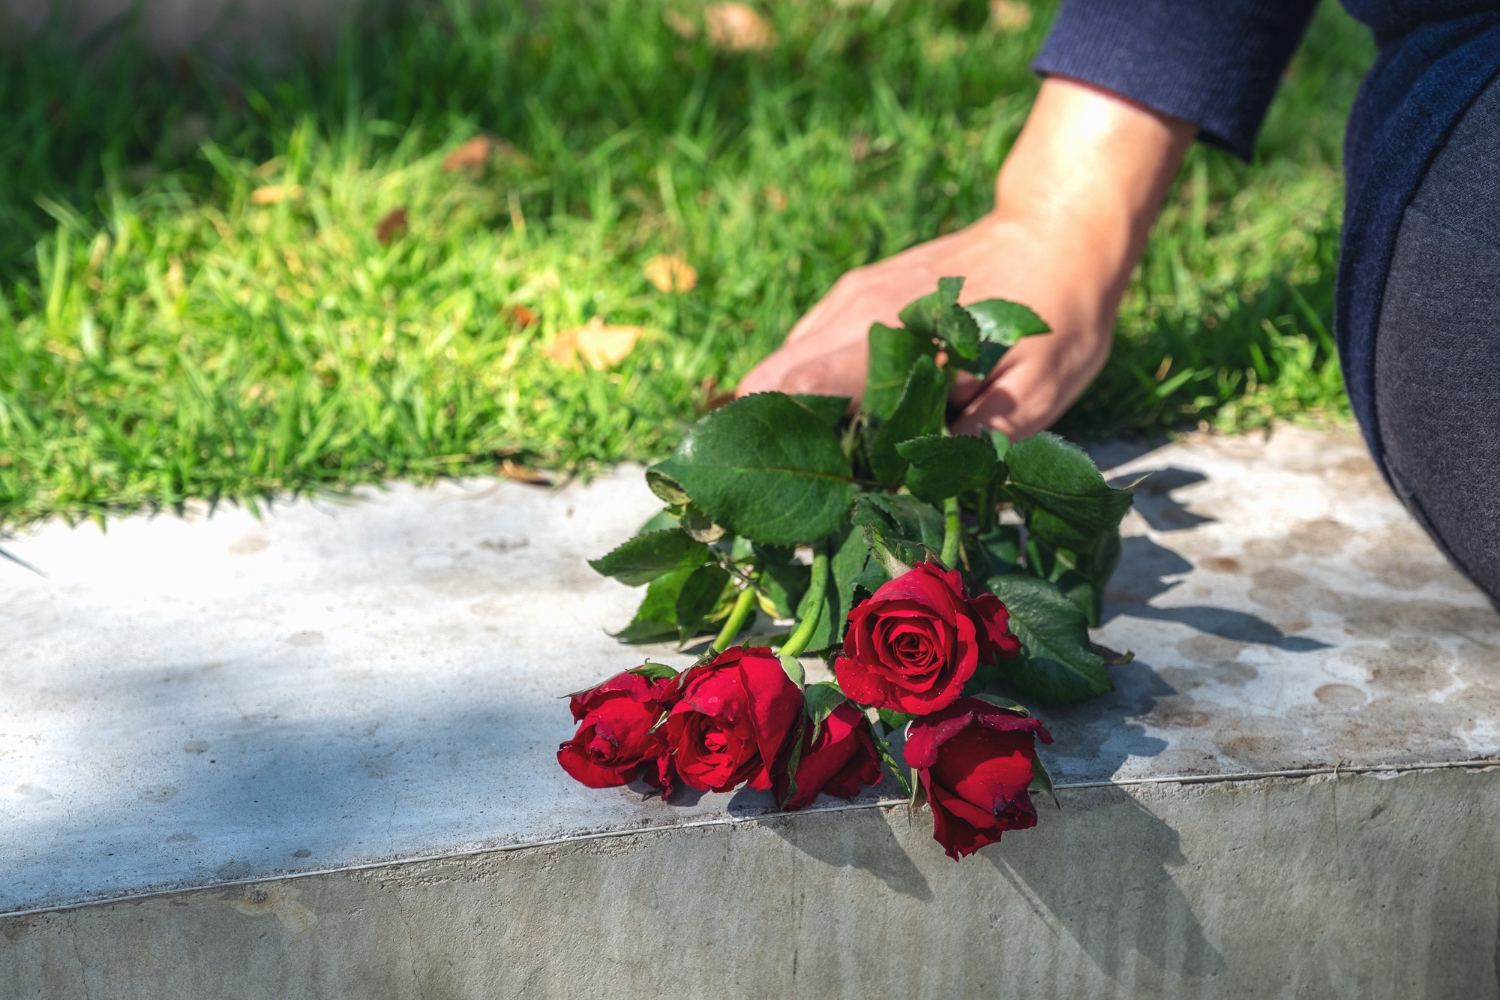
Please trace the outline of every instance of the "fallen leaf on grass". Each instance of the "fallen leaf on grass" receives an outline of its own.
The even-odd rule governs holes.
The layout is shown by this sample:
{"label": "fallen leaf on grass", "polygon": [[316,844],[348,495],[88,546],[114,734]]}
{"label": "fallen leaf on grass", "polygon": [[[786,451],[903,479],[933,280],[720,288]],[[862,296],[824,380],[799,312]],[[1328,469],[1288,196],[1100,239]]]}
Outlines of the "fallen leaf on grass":
{"label": "fallen leaf on grass", "polygon": [[1023,0],[990,0],[989,5],[990,19],[999,30],[1010,32],[1021,31],[1030,26],[1034,15],[1031,9]]}
{"label": "fallen leaf on grass", "polygon": [[517,304],[502,308],[502,312],[507,318],[523,329],[536,323],[540,319],[537,313],[524,305]]}
{"label": "fallen leaf on grass", "polygon": [[550,486],[552,482],[551,478],[542,473],[524,466],[510,458],[506,458],[496,468],[496,474],[502,477],[529,484]]}
{"label": "fallen leaf on grass", "polygon": [[255,188],[251,194],[251,201],[255,204],[266,205],[275,204],[288,200],[298,200],[303,196],[304,190],[301,185],[287,185],[273,184]]}
{"label": "fallen leaf on grass", "polygon": [[682,39],[691,41],[696,38],[699,32],[697,23],[685,14],[674,10],[665,10],[662,16],[664,24]]}
{"label": "fallen leaf on grass", "polygon": [[376,227],[376,236],[379,243],[384,246],[388,245],[400,236],[405,234],[408,230],[408,216],[405,207],[399,207],[394,209],[381,218]]}
{"label": "fallen leaf on grass", "polygon": [[597,370],[613,366],[629,355],[636,342],[645,331],[643,327],[603,325],[597,318],[588,325],[560,332],[544,351],[553,361],[568,367],[576,367],[580,360],[589,367]]}
{"label": "fallen leaf on grass", "polygon": [[764,17],[746,4],[736,2],[713,3],[704,8],[704,19],[707,38],[711,46],[722,51],[741,52],[763,51],[775,45],[777,40],[776,32]]}
{"label": "fallen leaf on grass", "polygon": [[463,170],[478,173],[493,159],[505,160],[522,167],[529,167],[533,165],[531,158],[508,142],[489,135],[480,135],[467,140],[450,153],[443,161],[443,169],[449,173]]}
{"label": "fallen leaf on grass", "polygon": [[446,172],[455,172],[461,170],[478,171],[488,163],[496,141],[486,135],[480,135],[467,140],[450,153],[443,161],[442,166]]}
{"label": "fallen leaf on grass", "polygon": [[646,278],[658,291],[666,293],[691,291],[696,285],[698,280],[698,272],[679,255],[658,255],[648,259],[643,268],[643,273]]}

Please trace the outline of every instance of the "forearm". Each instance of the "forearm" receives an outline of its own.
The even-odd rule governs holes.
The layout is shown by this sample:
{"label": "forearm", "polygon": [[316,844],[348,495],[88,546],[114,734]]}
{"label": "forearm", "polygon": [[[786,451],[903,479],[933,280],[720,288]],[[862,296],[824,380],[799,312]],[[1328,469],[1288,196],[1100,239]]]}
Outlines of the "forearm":
{"label": "forearm", "polygon": [[1096,306],[1113,316],[1174,176],[1196,132],[1195,127],[1084,83],[1053,77],[1046,80],[1021,135],[997,178],[994,218],[1021,222],[1060,253],[1054,264],[1066,268],[1069,280],[1051,284],[1057,293],[1080,292],[1100,300]]}

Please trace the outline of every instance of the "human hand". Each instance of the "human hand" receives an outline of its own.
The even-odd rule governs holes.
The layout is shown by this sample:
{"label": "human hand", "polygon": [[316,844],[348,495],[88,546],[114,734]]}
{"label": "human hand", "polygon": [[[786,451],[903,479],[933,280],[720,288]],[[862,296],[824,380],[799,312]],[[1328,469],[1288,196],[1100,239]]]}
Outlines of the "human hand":
{"label": "human hand", "polygon": [[939,277],[964,276],[962,303],[1000,297],[1028,304],[1053,328],[1049,334],[1025,338],[1008,351],[984,384],[964,373],[953,389],[952,402],[963,409],[953,428],[958,434],[996,428],[1015,440],[1030,435],[1052,424],[1099,373],[1109,354],[1113,307],[1098,294],[1079,294],[1075,291],[1099,285],[1093,254],[1061,245],[1036,231],[1031,221],[992,214],[957,232],[911,248],[884,261],[848,272],[792,330],[783,347],[765,359],[739,383],[739,394],[768,390],[858,397],[863,389],[867,360],[867,335],[871,323],[899,324],[898,313],[909,302],[935,290]]}
{"label": "human hand", "polygon": [[1166,191],[1195,132],[1192,126],[1089,85],[1055,76],[1045,81],[1026,125],[996,182],[996,210],[964,229],[911,248],[884,261],[850,271],[795,325],[783,346],[746,375],[736,391],[740,394],[769,390],[860,396],[865,379],[868,328],[875,322],[897,325],[901,307],[936,288],[939,277],[964,276],[962,303],[998,297],[1026,304],[1053,328],[1049,334],[1025,338],[1009,350],[982,384],[965,375],[954,386],[952,401],[963,409],[953,427],[958,434],[998,429],[1016,441],[1054,423],[1096,376],[1108,358],[1115,313]]}

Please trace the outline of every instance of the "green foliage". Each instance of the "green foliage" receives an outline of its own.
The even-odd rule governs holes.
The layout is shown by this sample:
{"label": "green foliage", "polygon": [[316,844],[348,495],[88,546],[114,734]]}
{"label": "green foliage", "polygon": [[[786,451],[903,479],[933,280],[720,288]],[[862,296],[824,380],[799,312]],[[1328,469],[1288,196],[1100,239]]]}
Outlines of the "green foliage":
{"label": "green foliage", "polygon": [[1104,662],[1091,648],[1085,614],[1053,585],[1044,581],[1022,575],[994,576],[989,582],[990,590],[1004,602],[1010,614],[1010,628],[1022,642],[1021,656],[1000,662],[999,674],[1003,682],[1019,693],[1046,703],[1061,703],[1085,700],[1113,690]]}
{"label": "green foliage", "polygon": [[936,433],[942,428],[948,390],[948,380],[932,359],[924,355],[917,358],[908,375],[901,396],[892,413],[876,430],[870,447],[869,462],[874,479],[883,484],[899,484],[907,463],[898,450],[899,445],[911,439]]}
{"label": "green foliage", "polygon": [[[980,4],[775,5],[776,48],[763,55],[725,54],[669,30],[665,2],[499,3],[377,6],[331,50],[290,50],[277,72],[227,68],[212,58],[155,59],[126,34],[80,54],[60,29],[0,63],[0,525],[6,529],[54,514],[72,518],[336,489],[394,478],[490,474],[501,460],[583,474],[618,459],[655,460],[671,450],[714,382],[732,386],[846,270],[971,222],[991,207],[994,175],[1019,130],[1037,84],[1029,66],[1055,6],[1043,2],[1024,31],[986,26]],[[1256,427],[1275,417],[1322,420],[1346,413],[1329,324],[1341,197],[1338,172],[1343,118],[1374,52],[1367,31],[1325,3],[1273,104],[1252,166],[1200,144],[1189,155],[1121,312],[1114,357],[1061,427],[1082,438],[1184,426]],[[648,330],[627,358],[601,370],[560,365],[546,351],[558,333],[597,318]],[[640,270],[657,253],[681,253],[700,273],[691,292],[656,294]],[[505,141],[484,166],[448,172],[442,161],[461,142],[482,133]],[[382,244],[377,224],[404,207],[408,230]],[[251,193],[274,184],[300,196],[267,205]]]}
{"label": "green foliage", "polygon": [[628,585],[634,586],[647,583],[670,570],[684,565],[699,566],[707,560],[709,555],[707,546],[689,537],[679,529],[649,531],[639,534],[602,557],[590,561],[591,568],[603,575],[613,577]]}
{"label": "green foliage", "polygon": [[673,455],[653,468],[676,481],[713,519],[735,533],[760,543],[787,544],[818,539],[836,531],[845,520],[855,494],[849,462],[822,415],[780,393],[760,393],[740,399],[705,417],[689,431]]}
{"label": "green foliage", "polygon": [[934,358],[938,349],[930,337],[924,338],[903,327],[894,328],[879,323],[872,325],[868,335],[868,364],[865,388],[861,403],[862,411],[883,422],[891,417],[903,395],[912,367],[920,357]]}
{"label": "green foliage", "polygon": [[995,450],[989,442],[973,437],[928,436],[907,441],[897,446],[898,453],[910,463],[904,482],[914,496],[929,503],[938,503],[966,492],[988,487],[999,471]]}

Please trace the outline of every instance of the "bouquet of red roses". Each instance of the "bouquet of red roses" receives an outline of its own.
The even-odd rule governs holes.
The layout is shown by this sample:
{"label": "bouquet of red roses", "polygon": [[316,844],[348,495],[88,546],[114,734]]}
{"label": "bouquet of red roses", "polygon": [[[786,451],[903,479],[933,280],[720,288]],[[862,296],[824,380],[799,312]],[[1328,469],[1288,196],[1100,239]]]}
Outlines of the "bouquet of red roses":
{"label": "bouquet of red roses", "polygon": [[[678,785],[723,792],[743,785],[772,792],[785,810],[801,809],[823,792],[847,798],[881,781],[883,765],[917,804],[924,799],[934,813],[935,837],[955,860],[1037,821],[1031,792],[1052,790],[1035,745],[1052,737],[1016,698],[1053,703],[1083,700],[1111,690],[1105,661],[1089,640],[1088,626],[1098,624],[1103,588],[1120,557],[1119,522],[1132,503],[1131,490],[1110,488],[1086,453],[1048,433],[1012,444],[1001,435],[954,437],[945,432],[947,392],[958,369],[984,377],[1017,338],[1048,331],[1031,309],[999,299],[959,306],[960,277],[903,309],[899,328],[871,327],[866,391],[856,413],[845,398],[761,393],[737,400],[697,421],[671,457],[647,470],[647,482],[666,507],[633,538],[591,564],[598,572],[647,589],[640,610],[618,636],[625,642],[691,641],[715,634],[703,655],[684,672],[649,661],[570,698],[578,733],[558,749],[563,769],[590,788],[623,785],[639,777],[669,796]],[[799,657],[815,653],[830,662],[835,680],[808,684]],[[758,612],[792,625],[782,631],[743,637]],[[888,740],[903,731],[902,766]]]}

